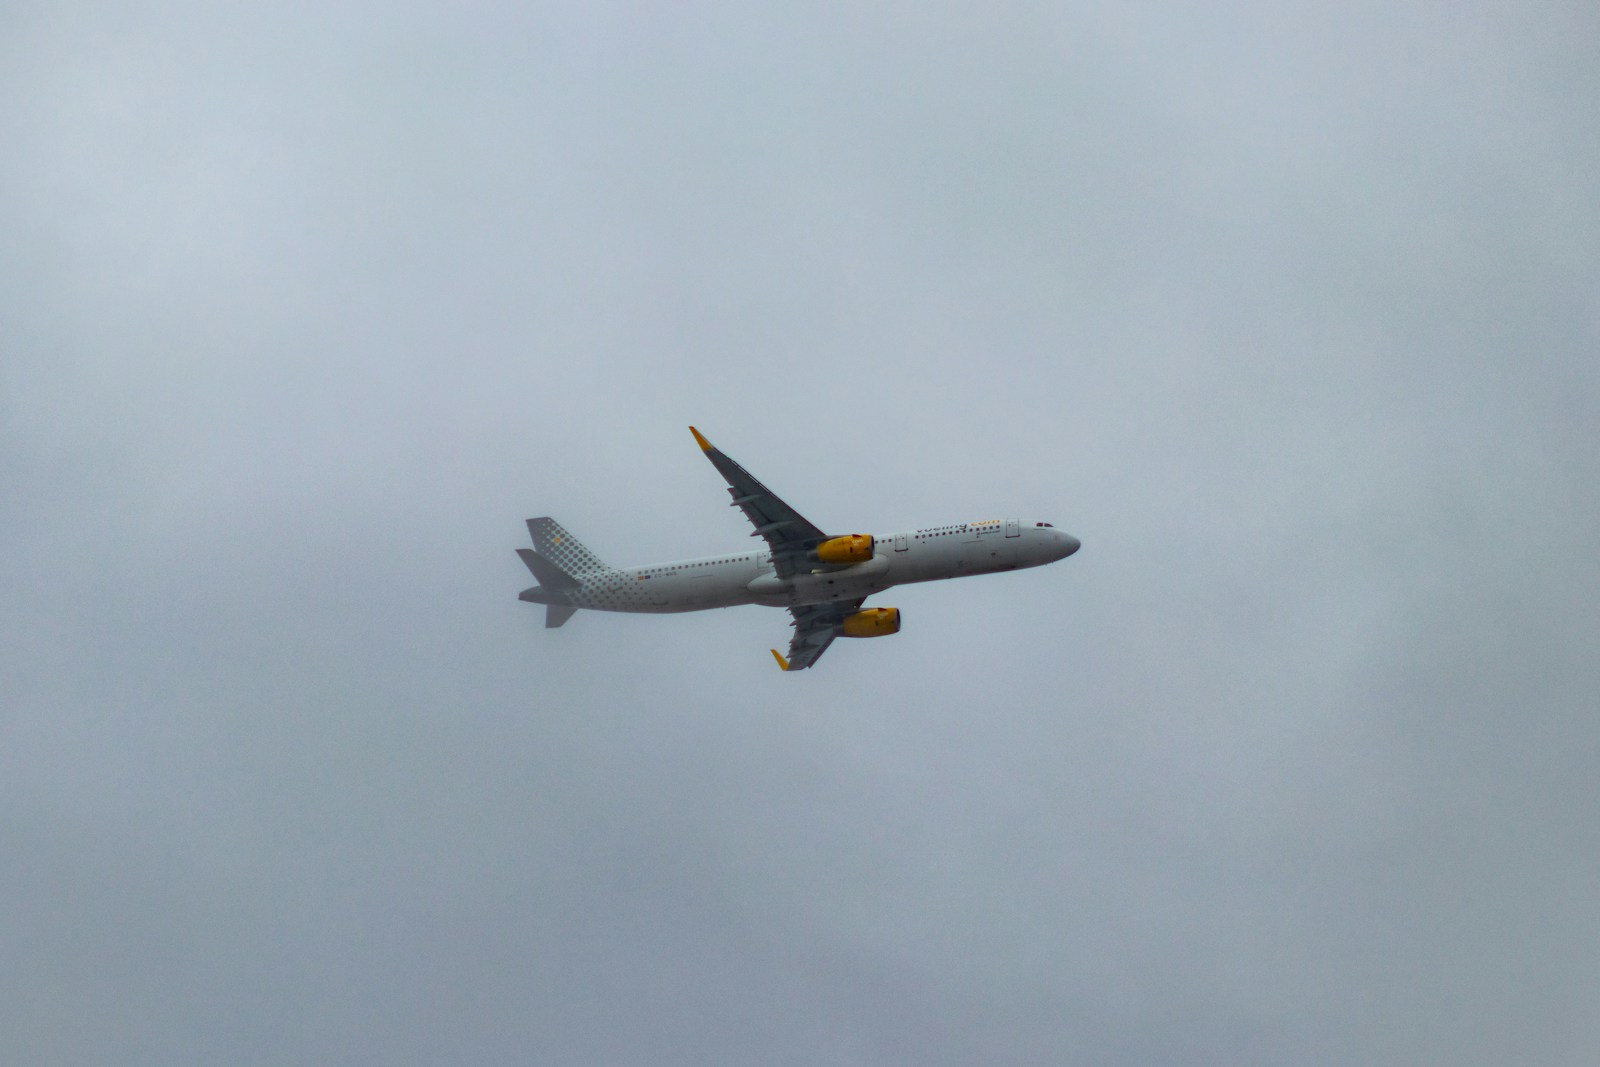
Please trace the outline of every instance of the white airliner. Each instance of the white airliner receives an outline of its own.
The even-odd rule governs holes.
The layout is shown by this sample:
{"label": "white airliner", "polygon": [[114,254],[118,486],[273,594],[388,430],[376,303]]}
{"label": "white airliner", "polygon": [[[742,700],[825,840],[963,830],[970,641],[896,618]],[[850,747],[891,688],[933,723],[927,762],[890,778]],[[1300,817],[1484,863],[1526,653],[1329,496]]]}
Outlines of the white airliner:
{"label": "white airliner", "polygon": [[547,606],[545,627],[560,627],[580,608],[620,612],[673,613],[751,604],[785,608],[792,614],[794,630],[786,657],[771,650],[779,666],[787,671],[811,667],[836,637],[878,637],[900,631],[898,608],[863,608],[863,600],[892,586],[1039,566],[1068,557],[1080,548],[1079,540],[1045,522],[995,519],[956,523],[885,535],[853,534],[830,536],[812,524],[691,427],[696,441],[729,485],[733,505],[742,509],[768,547],[763,550],[619,569],[606,565],[551,517],[527,519],[535,548],[516,550],[539,584],[520,593],[520,600]]}

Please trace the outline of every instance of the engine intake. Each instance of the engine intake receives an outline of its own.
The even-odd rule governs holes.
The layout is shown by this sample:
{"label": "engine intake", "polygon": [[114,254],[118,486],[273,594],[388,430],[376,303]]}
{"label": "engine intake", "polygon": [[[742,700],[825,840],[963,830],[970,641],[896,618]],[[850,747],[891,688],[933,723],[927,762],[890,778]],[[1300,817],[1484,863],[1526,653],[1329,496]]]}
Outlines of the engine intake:
{"label": "engine intake", "polygon": [[861,534],[851,534],[828,539],[819,544],[816,549],[816,557],[820,562],[830,564],[850,564],[863,562],[874,557],[875,540],[871,535]]}
{"label": "engine intake", "polygon": [[847,616],[843,619],[841,635],[845,637],[860,638],[883,636],[899,633],[900,627],[900,610],[896,608],[868,608]]}

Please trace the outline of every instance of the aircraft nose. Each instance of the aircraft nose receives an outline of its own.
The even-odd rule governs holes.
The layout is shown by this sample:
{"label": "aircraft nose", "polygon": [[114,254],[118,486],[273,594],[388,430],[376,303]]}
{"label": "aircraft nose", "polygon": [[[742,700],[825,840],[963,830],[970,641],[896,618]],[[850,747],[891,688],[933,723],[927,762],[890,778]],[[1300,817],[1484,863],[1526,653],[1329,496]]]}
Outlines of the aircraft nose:
{"label": "aircraft nose", "polygon": [[1081,543],[1079,539],[1069,534],[1062,532],[1060,535],[1061,546],[1063,550],[1062,554],[1062,558],[1072,555],[1081,548]]}

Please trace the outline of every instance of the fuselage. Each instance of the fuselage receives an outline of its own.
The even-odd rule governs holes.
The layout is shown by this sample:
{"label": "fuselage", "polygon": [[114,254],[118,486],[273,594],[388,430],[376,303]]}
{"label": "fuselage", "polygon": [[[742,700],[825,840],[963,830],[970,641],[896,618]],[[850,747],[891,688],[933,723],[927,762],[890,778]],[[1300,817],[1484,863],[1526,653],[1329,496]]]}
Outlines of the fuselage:
{"label": "fuselage", "polygon": [[1043,565],[1069,556],[1079,548],[1079,540],[1043,522],[998,519],[930,527],[876,536],[872,557],[845,567],[819,567],[784,578],[777,577],[769,549],[586,573],[576,587],[561,592],[535,591],[526,599],[603,611],[659,613],[683,612],[750,604],[786,608],[866,597],[897,585],[1013,570]]}

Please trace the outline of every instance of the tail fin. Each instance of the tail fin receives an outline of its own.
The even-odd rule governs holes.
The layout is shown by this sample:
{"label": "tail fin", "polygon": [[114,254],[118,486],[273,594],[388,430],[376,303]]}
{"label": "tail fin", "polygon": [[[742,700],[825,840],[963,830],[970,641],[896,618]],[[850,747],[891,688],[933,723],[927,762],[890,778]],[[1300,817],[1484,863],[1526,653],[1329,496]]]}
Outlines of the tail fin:
{"label": "tail fin", "polygon": [[526,520],[537,554],[553,562],[568,575],[580,577],[595,572],[602,572],[611,569],[591,551],[551,517],[539,517]]}
{"label": "tail fin", "polygon": [[583,575],[609,570],[603,562],[549,516],[526,520],[536,549],[518,549],[517,553],[539,584],[518,594],[522,601],[547,605],[545,628],[556,628],[564,624],[579,609],[569,603],[569,591],[580,587]]}

